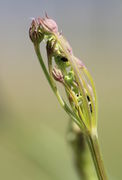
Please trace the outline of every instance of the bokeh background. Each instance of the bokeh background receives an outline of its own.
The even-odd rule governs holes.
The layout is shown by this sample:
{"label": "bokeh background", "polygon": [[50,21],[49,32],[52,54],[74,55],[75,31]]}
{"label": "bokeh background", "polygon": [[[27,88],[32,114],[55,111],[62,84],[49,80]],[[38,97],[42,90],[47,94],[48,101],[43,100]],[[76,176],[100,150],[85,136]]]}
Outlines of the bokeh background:
{"label": "bokeh background", "polygon": [[[100,143],[105,163],[110,179],[121,180],[122,176],[121,168],[122,162],[122,99],[122,0],[66,0],[25,0],[1,0],[0,3],[0,179],[3,180],[63,180],[78,180],[77,174],[74,169],[71,150],[66,140],[67,130],[69,119],[66,113],[62,110],[50,88],[43,74],[37,59],[31,42],[28,36],[28,31],[32,17],[43,16],[45,11],[55,19],[63,33],[67,38],[72,46],[76,56],[81,58],[87,66],[94,78],[96,85],[99,105],[98,128]],[[47,63],[46,58],[44,63]]]}

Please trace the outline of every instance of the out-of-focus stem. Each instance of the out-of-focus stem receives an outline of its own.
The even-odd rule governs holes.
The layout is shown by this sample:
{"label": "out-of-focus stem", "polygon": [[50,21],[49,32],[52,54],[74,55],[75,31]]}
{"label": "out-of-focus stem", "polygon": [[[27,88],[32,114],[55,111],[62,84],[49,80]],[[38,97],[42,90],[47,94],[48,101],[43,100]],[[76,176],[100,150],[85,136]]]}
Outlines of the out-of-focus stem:
{"label": "out-of-focus stem", "polygon": [[79,178],[79,180],[97,180],[97,177],[93,164],[89,149],[89,147],[88,147],[84,133],[82,133],[82,131],[72,122],[69,123],[68,132],[68,143],[69,141],[73,151],[73,156],[74,164],[78,174]]}
{"label": "out-of-focus stem", "polygon": [[103,163],[101,154],[98,141],[98,137],[97,137],[96,133],[91,133],[93,134],[86,135],[86,137],[88,144],[92,157],[95,167],[97,175],[99,180],[107,180],[106,171],[105,173],[104,165]]}

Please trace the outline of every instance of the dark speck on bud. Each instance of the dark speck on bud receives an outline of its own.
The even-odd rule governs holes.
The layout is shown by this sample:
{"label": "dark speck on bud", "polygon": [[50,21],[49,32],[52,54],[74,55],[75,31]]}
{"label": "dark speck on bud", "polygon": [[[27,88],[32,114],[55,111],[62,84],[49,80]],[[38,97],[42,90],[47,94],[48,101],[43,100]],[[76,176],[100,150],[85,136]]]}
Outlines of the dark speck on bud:
{"label": "dark speck on bud", "polygon": [[63,62],[67,62],[69,60],[65,57],[61,57],[61,59]]}
{"label": "dark speck on bud", "polygon": [[44,36],[43,33],[42,33],[40,28],[39,25],[38,21],[35,19],[33,19],[31,25],[30,30],[29,28],[29,33],[30,39],[31,39],[33,43],[39,43],[43,40]]}
{"label": "dark speck on bud", "polygon": [[53,69],[52,74],[55,80],[60,82],[63,83],[64,82],[64,78],[62,73],[60,69],[57,69],[56,67],[54,68]]}

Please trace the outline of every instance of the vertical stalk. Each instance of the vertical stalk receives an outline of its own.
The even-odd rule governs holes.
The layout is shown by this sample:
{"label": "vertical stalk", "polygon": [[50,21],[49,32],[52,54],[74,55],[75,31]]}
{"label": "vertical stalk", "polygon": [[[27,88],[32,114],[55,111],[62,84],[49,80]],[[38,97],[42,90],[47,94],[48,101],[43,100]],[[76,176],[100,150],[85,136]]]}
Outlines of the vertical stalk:
{"label": "vertical stalk", "polygon": [[44,63],[40,52],[40,47],[38,43],[36,43],[35,45],[34,43],[34,48],[37,56],[40,64],[44,72],[46,79],[47,77],[48,82],[52,89],[53,91],[54,89],[54,87],[53,86],[49,75]]}
{"label": "vertical stalk", "polygon": [[106,171],[105,173],[104,165],[103,163],[101,154],[98,141],[98,138],[96,134],[92,134],[92,133],[86,136],[87,141],[91,154],[95,167],[97,175],[99,180],[107,180]]}
{"label": "vertical stalk", "polygon": [[73,152],[73,158],[74,164],[78,174],[79,178],[79,180],[98,180],[96,173],[94,169],[94,167],[92,163],[92,160],[88,145],[87,144],[84,134],[80,129],[80,128],[77,127],[74,122],[70,122],[68,128],[68,141],[70,144],[72,148]]}

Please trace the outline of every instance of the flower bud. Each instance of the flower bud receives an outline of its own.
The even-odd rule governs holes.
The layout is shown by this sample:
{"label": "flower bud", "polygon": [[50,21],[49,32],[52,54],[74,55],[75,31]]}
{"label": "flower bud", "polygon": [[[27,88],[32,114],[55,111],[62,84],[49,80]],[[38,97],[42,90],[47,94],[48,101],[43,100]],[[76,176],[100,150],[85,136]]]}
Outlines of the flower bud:
{"label": "flower bud", "polygon": [[30,39],[31,39],[33,43],[39,43],[43,40],[44,36],[43,33],[42,33],[37,20],[35,19],[33,19],[31,25],[30,30],[29,28],[29,33]]}
{"label": "flower bud", "polygon": [[52,33],[50,32],[54,33],[58,33],[58,27],[56,23],[53,19],[50,19],[47,15],[47,13],[45,18],[38,18],[38,23],[39,21],[40,26],[42,26],[45,32],[47,32]]}
{"label": "flower bud", "polygon": [[53,69],[52,74],[55,80],[60,82],[63,83],[64,81],[63,75],[60,69],[54,68]]}

